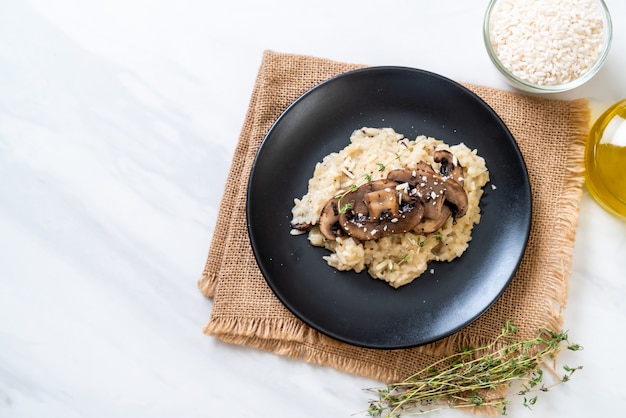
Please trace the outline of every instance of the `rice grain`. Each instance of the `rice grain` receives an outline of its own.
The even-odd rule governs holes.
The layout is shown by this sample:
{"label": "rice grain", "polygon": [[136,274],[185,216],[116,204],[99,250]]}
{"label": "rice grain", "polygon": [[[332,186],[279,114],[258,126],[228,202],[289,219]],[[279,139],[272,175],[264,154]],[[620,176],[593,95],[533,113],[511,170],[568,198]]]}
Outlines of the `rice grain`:
{"label": "rice grain", "polygon": [[503,65],[513,74],[523,80],[538,85],[559,85],[573,81],[588,72],[599,59],[604,45],[604,24],[599,6],[595,0],[500,0],[494,7],[490,20],[489,33],[493,50]]}

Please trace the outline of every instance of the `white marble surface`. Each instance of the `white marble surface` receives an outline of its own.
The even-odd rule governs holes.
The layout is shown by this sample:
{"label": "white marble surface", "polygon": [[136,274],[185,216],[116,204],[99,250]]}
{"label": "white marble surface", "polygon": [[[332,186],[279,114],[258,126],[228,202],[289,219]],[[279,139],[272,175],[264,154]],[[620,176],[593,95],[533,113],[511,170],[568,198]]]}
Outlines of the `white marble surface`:
{"label": "white marble surface", "polygon": [[[364,409],[370,396],[361,390],[379,383],[252,349],[223,344],[201,333],[213,304],[196,289],[211,239],[222,190],[263,50],[269,49],[374,65],[392,64],[419,67],[459,80],[508,89],[487,58],[481,38],[482,15],[488,1],[320,1],[304,3],[283,0],[210,2],[197,0],[27,0],[0,0],[0,417],[347,417]],[[573,340],[585,346],[585,351],[561,359],[585,367],[572,381],[542,396],[532,412],[520,407],[509,408],[509,417],[579,417],[620,415],[626,407],[623,325],[626,321],[626,223],[610,216],[585,194],[582,204],[564,325]],[[590,83],[561,98],[588,97],[597,110],[626,96],[626,1],[607,0],[615,25],[613,48],[603,70]],[[445,411],[435,416],[463,416],[461,411]]]}

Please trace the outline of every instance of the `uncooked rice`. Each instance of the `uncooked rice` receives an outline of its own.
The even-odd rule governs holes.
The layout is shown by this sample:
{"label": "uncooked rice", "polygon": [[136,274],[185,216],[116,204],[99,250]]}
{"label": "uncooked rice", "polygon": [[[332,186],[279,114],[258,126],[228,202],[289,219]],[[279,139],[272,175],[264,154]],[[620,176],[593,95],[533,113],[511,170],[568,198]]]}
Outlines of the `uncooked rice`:
{"label": "uncooked rice", "polygon": [[[483,192],[483,187],[489,180],[489,174],[483,158],[462,143],[452,146],[434,138],[421,136],[412,141],[390,128],[362,128],[352,134],[349,145],[340,151],[329,154],[316,165],[313,176],[308,182],[308,192],[300,199],[294,199],[292,224],[308,224],[313,226],[309,232],[308,239],[312,245],[327,248],[331,253],[325,259],[329,265],[339,270],[352,270],[360,272],[366,269],[372,277],[383,280],[395,288],[409,283],[426,271],[430,261],[450,261],[462,255],[469,245],[473,226],[481,221],[479,202]],[[386,178],[391,169],[412,168],[418,161],[425,161],[438,170],[438,164],[433,162],[433,152],[440,149],[448,150],[456,157],[464,172],[464,188],[468,196],[468,209],[466,215],[457,219],[449,218],[439,231],[426,235],[420,235],[410,232],[388,236],[377,240],[358,242],[349,237],[339,237],[336,241],[326,240],[321,233],[317,224],[323,207],[329,199],[350,188],[368,175],[374,180]]]}
{"label": "uncooked rice", "polygon": [[500,62],[516,76],[528,82],[540,85],[558,85],[573,81],[589,71],[598,60],[604,44],[604,24],[597,1],[593,0],[500,0],[494,7],[490,21],[489,33],[492,47]]}

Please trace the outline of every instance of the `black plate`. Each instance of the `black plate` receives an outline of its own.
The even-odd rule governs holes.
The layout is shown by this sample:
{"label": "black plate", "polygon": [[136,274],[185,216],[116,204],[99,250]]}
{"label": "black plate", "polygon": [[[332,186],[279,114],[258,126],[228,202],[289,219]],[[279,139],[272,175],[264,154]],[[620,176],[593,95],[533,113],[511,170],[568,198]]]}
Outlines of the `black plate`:
{"label": "black plate", "polygon": [[[343,74],[320,84],[296,100],[273,125],[259,149],[249,180],[247,206],[248,229],[254,253],[261,271],[274,293],[293,314],[318,331],[343,342],[368,348],[393,349],[422,345],[445,337],[468,325],[486,311],[503,292],[518,267],[528,239],[531,219],[531,192],[524,160],[511,133],[493,110],[474,93],[447,78],[425,71],[401,67],[372,67]],[[338,272],[322,259],[327,250],[309,245],[306,235],[290,236],[290,224],[293,199],[304,195],[316,163],[329,153],[338,151],[348,145],[351,132],[364,126],[373,127],[390,127],[412,139],[421,134],[438,138],[451,145],[463,142],[485,158],[491,177],[481,201],[482,220],[474,229],[470,246],[462,256],[449,263],[431,263],[434,274],[427,272],[410,284],[395,290],[385,282],[371,278],[368,273]]]}

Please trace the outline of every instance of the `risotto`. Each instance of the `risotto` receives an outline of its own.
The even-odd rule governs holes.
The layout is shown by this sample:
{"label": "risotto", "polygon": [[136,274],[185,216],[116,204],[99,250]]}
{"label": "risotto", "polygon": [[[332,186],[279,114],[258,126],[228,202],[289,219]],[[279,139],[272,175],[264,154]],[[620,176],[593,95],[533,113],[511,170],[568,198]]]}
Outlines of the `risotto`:
{"label": "risotto", "polygon": [[305,195],[295,199],[292,211],[292,234],[308,233],[308,239],[313,246],[324,247],[330,252],[324,258],[329,265],[339,270],[367,271],[374,278],[383,280],[395,288],[408,284],[428,270],[428,263],[432,261],[450,261],[461,256],[468,247],[473,227],[480,219],[479,202],[489,175],[484,159],[462,143],[451,146],[434,138],[423,136],[410,140],[391,128],[362,128],[352,134],[349,145],[340,151],[329,154],[317,164]]}

